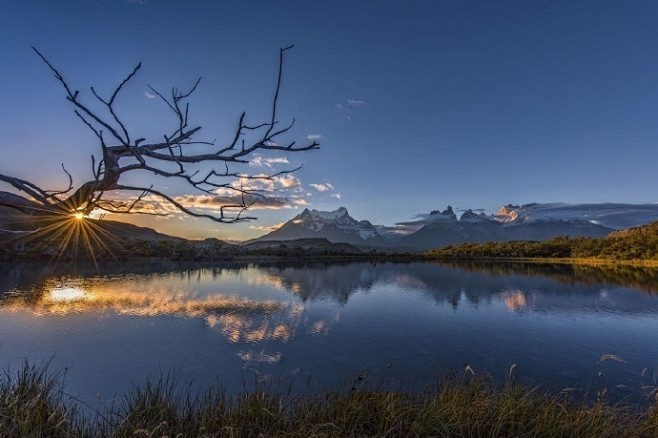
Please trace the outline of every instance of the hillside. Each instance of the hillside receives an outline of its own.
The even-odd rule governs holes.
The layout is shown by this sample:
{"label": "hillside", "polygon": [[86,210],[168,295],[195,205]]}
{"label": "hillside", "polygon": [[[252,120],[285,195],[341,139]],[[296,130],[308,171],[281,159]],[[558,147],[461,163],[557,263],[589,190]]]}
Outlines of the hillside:
{"label": "hillside", "polygon": [[529,241],[470,243],[431,250],[423,254],[436,258],[474,259],[491,258],[593,258],[627,260],[658,260],[658,221],[651,224],[614,232],[604,238],[580,238],[558,237],[543,242]]}
{"label": "hillside", "polygon": [[240,248],[217,239],[210,238],[199,241],[193,241],[160,233],[150,228],[142,227],[122,222],[107,220],[98,220],[87,218],[81,221],[74,218],[30,216],[6,207],[0,207],[0,260],[52,258],[71,259],[86,259],[93,258],[97,260],[116,259],[155,258],[192,260],[217,258],[238,255],[243,252]]}

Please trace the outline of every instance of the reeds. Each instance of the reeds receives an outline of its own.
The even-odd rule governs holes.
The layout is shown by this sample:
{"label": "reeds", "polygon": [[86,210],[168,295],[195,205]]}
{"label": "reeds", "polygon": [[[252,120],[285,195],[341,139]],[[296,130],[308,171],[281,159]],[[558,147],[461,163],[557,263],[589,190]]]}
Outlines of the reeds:
{"label": "reeds", "polygon": [[229,394],[217,387],[195,396],[190,386],[178,384],[177,379],[163,378],[133,387],[118,402],[95,415],[84,417],[81,404],[64,393],[61,373],[49,374],[47,364],[35,366],[26,363],[20,370],[4,372],[0,384],[0,436],[69,437],[105,436],[112,437],[241,437],[274,436],[325,437],[350,436],[523,437],[658,437],[658,415],[655,399],[647,409],[636,405],[612,405],[600,400],[589,402],[574,399],[564,394],[552,395],[510,383],[498,387],[483,379],[446,379],[434,389],[420,394],[365,389],[309,395],[298,395],[257,392]]}

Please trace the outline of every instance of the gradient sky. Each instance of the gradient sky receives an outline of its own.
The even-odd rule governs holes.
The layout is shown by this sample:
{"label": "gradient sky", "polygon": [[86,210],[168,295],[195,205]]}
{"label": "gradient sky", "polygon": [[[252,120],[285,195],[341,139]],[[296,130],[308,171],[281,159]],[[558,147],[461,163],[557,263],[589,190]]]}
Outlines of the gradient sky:
{"label": "gradient sky", "polygon": [[[226,141],[231,137],[241,111],[246,110],[250,122],[265,121],[274,87],[279,46],[297,45],[287,56],[280,108],[282,122],[296,117],[296,126],[287,138],[302,141],[308,136],[322,136],[320,151],[289,155],[290,166],[305,165],[295,175],[301,188],[278,194],[297,199],[296,208],[252,211],[259,221],[235,226],[175,217],[130,219],[165,232],[191,237],[246,238],[264,234],[261,229],[289,219],[305,206],[328,211],[344,205],[355,218],[389,225],[450,204],[457,208],[483,208],[490,212],[507,203],[550,202],[658,202],[658,3],[606,1],[413,1],[297,1],[225,2],[186,0],[119,0],[33,1],[1,0],[0,9],[0,173],[27,178],[44,185],[64,185],[63,161],[78,182],[90,177],[90,155],[100,149],[93,135],[75,116],[58,83],[29,47],[37,46],[75,87],[87,95],[90,84],[107,95],[140,59],[144,67],[121,95],[118,108],[136,136],[159,138],[175,122],[160,102],[147,96],[147,83],[166,91],[173,85],[184,88],[203,75],[201,86],[191,102],[191,119],[204,127],[199,138]],[[177,195],[195,192],[172,186]]]}

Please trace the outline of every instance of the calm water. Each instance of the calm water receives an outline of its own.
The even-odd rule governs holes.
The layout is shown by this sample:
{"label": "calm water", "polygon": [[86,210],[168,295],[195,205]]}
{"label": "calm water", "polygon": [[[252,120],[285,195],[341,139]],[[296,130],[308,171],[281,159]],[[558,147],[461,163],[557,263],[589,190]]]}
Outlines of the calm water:
{"label": "calm water", "polygon": [[[53,368],[68,368],[67,389],[84,398],[109,398],[134,383],[174,370],[197,385],[220,382],[230,389],[249,388],[256,384],[294,385],[298,390],[344,389],[358,373],[366,373],[371,384],[382,381],[397,388],[418,389],[426,387],[450,371],[463,373],[467,364],[476,372],[504,380],[513,364],[515,377],[524,383],[552,388],[592,387],[598,370],[602,372],[600,383],[623,395],[651,382],[658,367],[658,272],[637,270],[602,271],[585,267],[479,266],[451,266],[432,264],[353,263],[347,264],[178,266],[130,265],[98,271],[63,266],[53,269],[35,265],[0,265],[0,366],[19,364],[25,357],[33,361],[51,358]],[[597,365],[602,355],[615,355],[625,361],[607,360]]]}

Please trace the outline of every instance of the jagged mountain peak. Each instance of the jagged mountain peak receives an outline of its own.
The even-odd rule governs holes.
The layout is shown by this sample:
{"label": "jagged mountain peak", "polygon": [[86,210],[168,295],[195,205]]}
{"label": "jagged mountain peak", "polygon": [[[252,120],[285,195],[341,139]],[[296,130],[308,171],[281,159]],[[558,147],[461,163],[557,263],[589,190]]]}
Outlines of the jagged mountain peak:
{"label": "jagged mountain peak", "polygon": [[479,215],[473,212],[472,209],[467,209],[469,210],[464,211],[460,218],[460,222],[481,222],[485,218],[481,215]]}
{"label": "jagged mountain peak", "polygon": [[457,221],[457,217],[453,210],[452,206],[448,205],[446,209],[442,211],[436,210],[431,211],[429,216],[432,222],[435,221]]}
{"label": "jagged mountain peak", "polygon": [[291,220],[287,222],[280,228],[256,240],[288,240],[302,238],[326,238],[333,242],[362,243],[380,237],[379,228],[366,220],[358,221],[349,215],[347,208],[341,207],[332,211],[322,211],[314,209],[305,209]]}
{"label": "jagged mountain peak", "polygon": [[332,220],[340,218],[349,217],[351,218],[348,211],[345,207],[339,207],[338,209],[331,211],[323,211],[312,209],[305,208],[303,212],[299,216],[303,217],[307,217],[318,218],[325,220]]}

